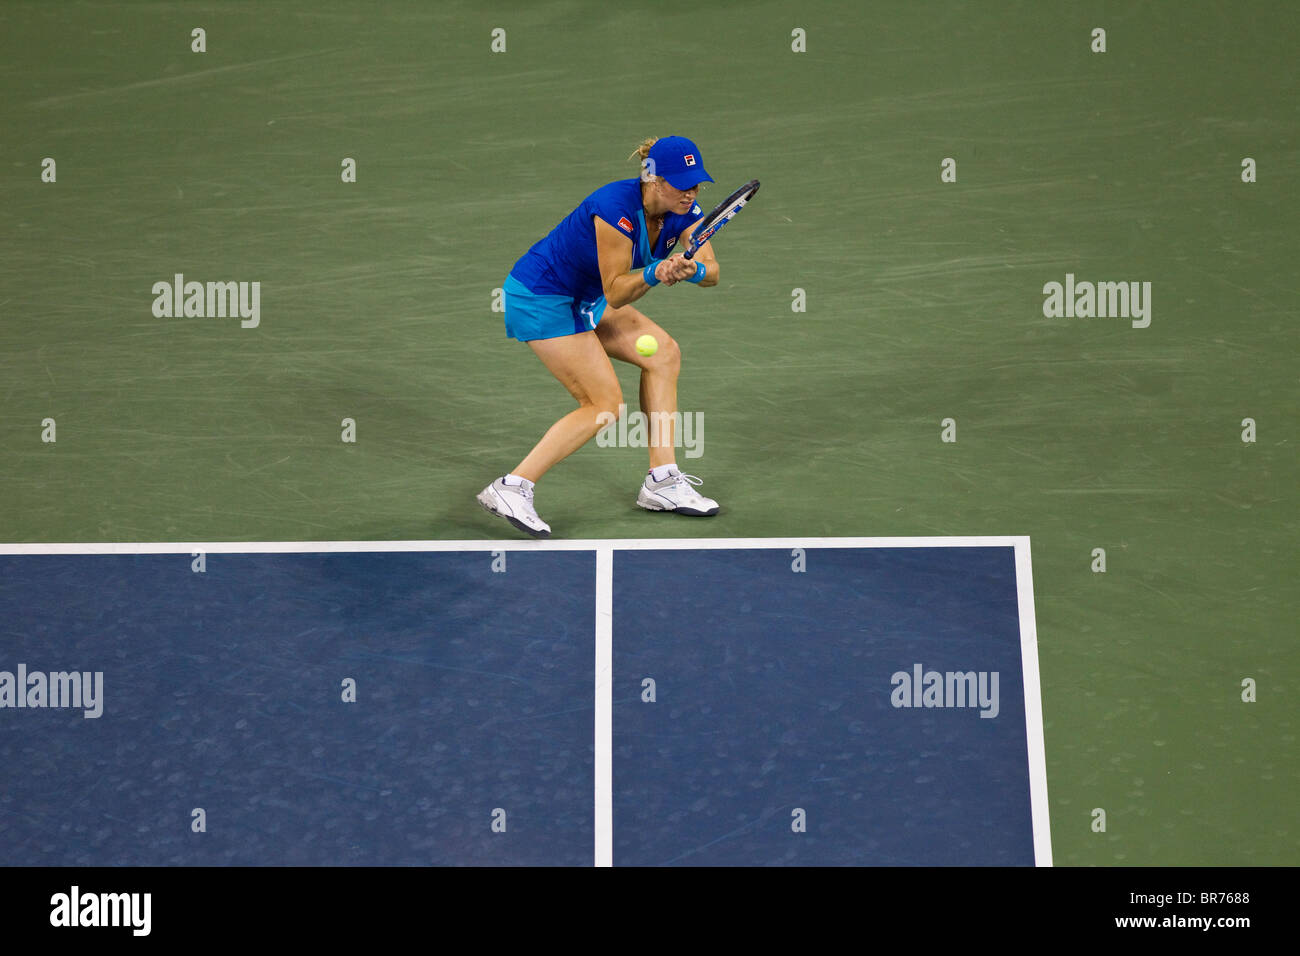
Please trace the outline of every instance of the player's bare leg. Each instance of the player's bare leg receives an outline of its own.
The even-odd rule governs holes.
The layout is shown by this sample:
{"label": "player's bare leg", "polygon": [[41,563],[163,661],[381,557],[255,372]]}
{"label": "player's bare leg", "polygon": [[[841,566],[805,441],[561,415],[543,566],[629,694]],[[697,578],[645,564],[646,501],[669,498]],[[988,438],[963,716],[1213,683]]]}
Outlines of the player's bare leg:
{"label": "player's bare leg", "polygon": [[594,332],[585,333],[527,342],[540,359],[578,402],[580,406],[557,421],[512,473],[531,482],[537,482],[550,468],[589,441],[600,429],[602,412],[618,416],[622,395],[621,388],[612,366]]}
{"label": "player's bare leg", "polygon": [[579,403],[579,407],[556,422],[512,473],[496,479],[478,495],[478,501],[485,510],[504,518],[517,529],[535,537],[548,537],[552,530],[537,514],[533,503],[534,485],[551,467],[590,440],[602,426],[602,415],[607,412],[617,417],[622,398],[621,389],[611,364],[594,333],[587,332],[549,339],[535,340],[528,343],[547,367]]}
{"label": "player's bare leg", "polygon": [[[650,472],[638,493],[637,505],[648,510],[669,511],[695,516],[708,516],[718,513],[718,502],[698,494],[693,486],[701,483],[699,478],[681,473],[675,462],[675,423],[677,408],[677,383],[681,367],[681,352],[677,342],[656,323],[631,305],[616,309],[607,309],[595,331],[608,355],[641,367],[640,395],[641,409],[650,421]],[[635,348],[636,339],[645,334],[654,336],[660,345],[652,356],[641,355]]]}
{"label": "player's bare leg", "polygon": [[[674,462],[675,416],[677,409],[677,383],[681,366],[681,353],[677,342],[661,327],[631,305],[615,309],[606,309],[596,330],[602,346],[610,357],[636,365],[641,369],[640,388],[640,406],[651,424],[658,421],[658,428],[651,427],[649,457],[651,469]],[[640,355],[635,346],[636,339],[648,333],[658,341],[658,350],[651,356]]]}

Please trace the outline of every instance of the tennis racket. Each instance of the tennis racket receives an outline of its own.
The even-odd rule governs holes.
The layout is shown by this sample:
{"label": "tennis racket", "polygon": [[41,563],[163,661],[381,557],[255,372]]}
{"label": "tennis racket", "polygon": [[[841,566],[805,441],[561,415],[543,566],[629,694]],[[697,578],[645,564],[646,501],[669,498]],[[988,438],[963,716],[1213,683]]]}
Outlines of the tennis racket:
{"label": "tennis racket", "polygon": [[734,192],[716,206],[700,223],[693,234],[688,250],[683,255],[690,261],[701,246],[733,218],[759,190],[760,184],[758,180],[752,180]]}

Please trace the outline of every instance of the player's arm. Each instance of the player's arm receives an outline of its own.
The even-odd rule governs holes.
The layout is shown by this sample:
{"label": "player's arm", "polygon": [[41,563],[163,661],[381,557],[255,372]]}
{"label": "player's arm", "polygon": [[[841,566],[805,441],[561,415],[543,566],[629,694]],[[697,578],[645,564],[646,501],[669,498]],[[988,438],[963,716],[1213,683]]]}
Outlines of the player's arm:
{"label": "player's arm", "polygon": [[[594,216],[595,231],[599,266],[604,295],[610,307],[617,308],[634,302],[643,296],[651,287],[645,280],[642,269],[632,270],[633,247],[631,239],[604,221],[598,216]],[[663,284],[672,284],[694,270],[669,260],[661,260],[653,273]]]}
{"label": "player's arm", "polygon": [[[691,261],[702,263],[706,268],[705,276],[698,284],[702,286],[713,286],[718,283],[720,275],[720,266],[717,261],[711,246],[711,242],[706,241],[696,253]],[[702,220],[685,229],[679,238],[679,244],[684,248],[689,248],[691,236]]]}
{"label": "player's arm", "polygon": [[645,281],[641,271],[632,272],[633,244],[631,239],[597,216],[593,216],[599,265],[603,290],[608,305],[612,308],[617,308],[638,300],[651,288]]}

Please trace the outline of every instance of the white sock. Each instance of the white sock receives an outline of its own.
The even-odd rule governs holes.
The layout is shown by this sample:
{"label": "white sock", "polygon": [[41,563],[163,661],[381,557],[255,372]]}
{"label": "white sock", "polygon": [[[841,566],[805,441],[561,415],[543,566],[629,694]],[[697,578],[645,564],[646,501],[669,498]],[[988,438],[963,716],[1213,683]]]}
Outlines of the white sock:
{"label": "white sock", "polygon": [[649,474],[652,481],[657,482],[665,480],[669,475],[678,474],[678,469],[675,463],[670,463],[650,469]]}
{"label": "white sock", "polygon": [[526,487],[531,490],[534,486],[533,482],[511,473],[503,477],[503,483],[509,486],[517,486],[521,485]]}

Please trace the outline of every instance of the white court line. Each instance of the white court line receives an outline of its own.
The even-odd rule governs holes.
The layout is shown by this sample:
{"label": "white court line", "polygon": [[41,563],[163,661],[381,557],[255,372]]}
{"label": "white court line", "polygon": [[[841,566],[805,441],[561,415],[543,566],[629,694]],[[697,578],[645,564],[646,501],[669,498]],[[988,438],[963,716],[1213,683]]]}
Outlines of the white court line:
{"label": "white court line", "polygon": [[594,865],[598,867],[611,867],[613,863],[612,762],[612,631],[613,549],[603,547],[596,550],[595,642],[594,773],[594,832],[595,836]]}
{"label": "white court line", "polygon": [[1049,814],[1040,680],[1030,546],[1027,537],[1022,544],[1017,544],[1015,550],[1016,574],[1021,644],[1022,672],[1027,740],[1032,826],[1036,866],[1053,866]]}
{"label": "white court line", "polygon": [[967,536],[961,537],[864,537],[643,539],[532,540],[372,541],[218,542],[52,543],[0,544],[0,554],[107,554],[264,553],[432,552],[535,551],[595,551],[602,548],[617,550],[684,550],[822,548],[1009,547],[1029,544],[1027,536]]}

